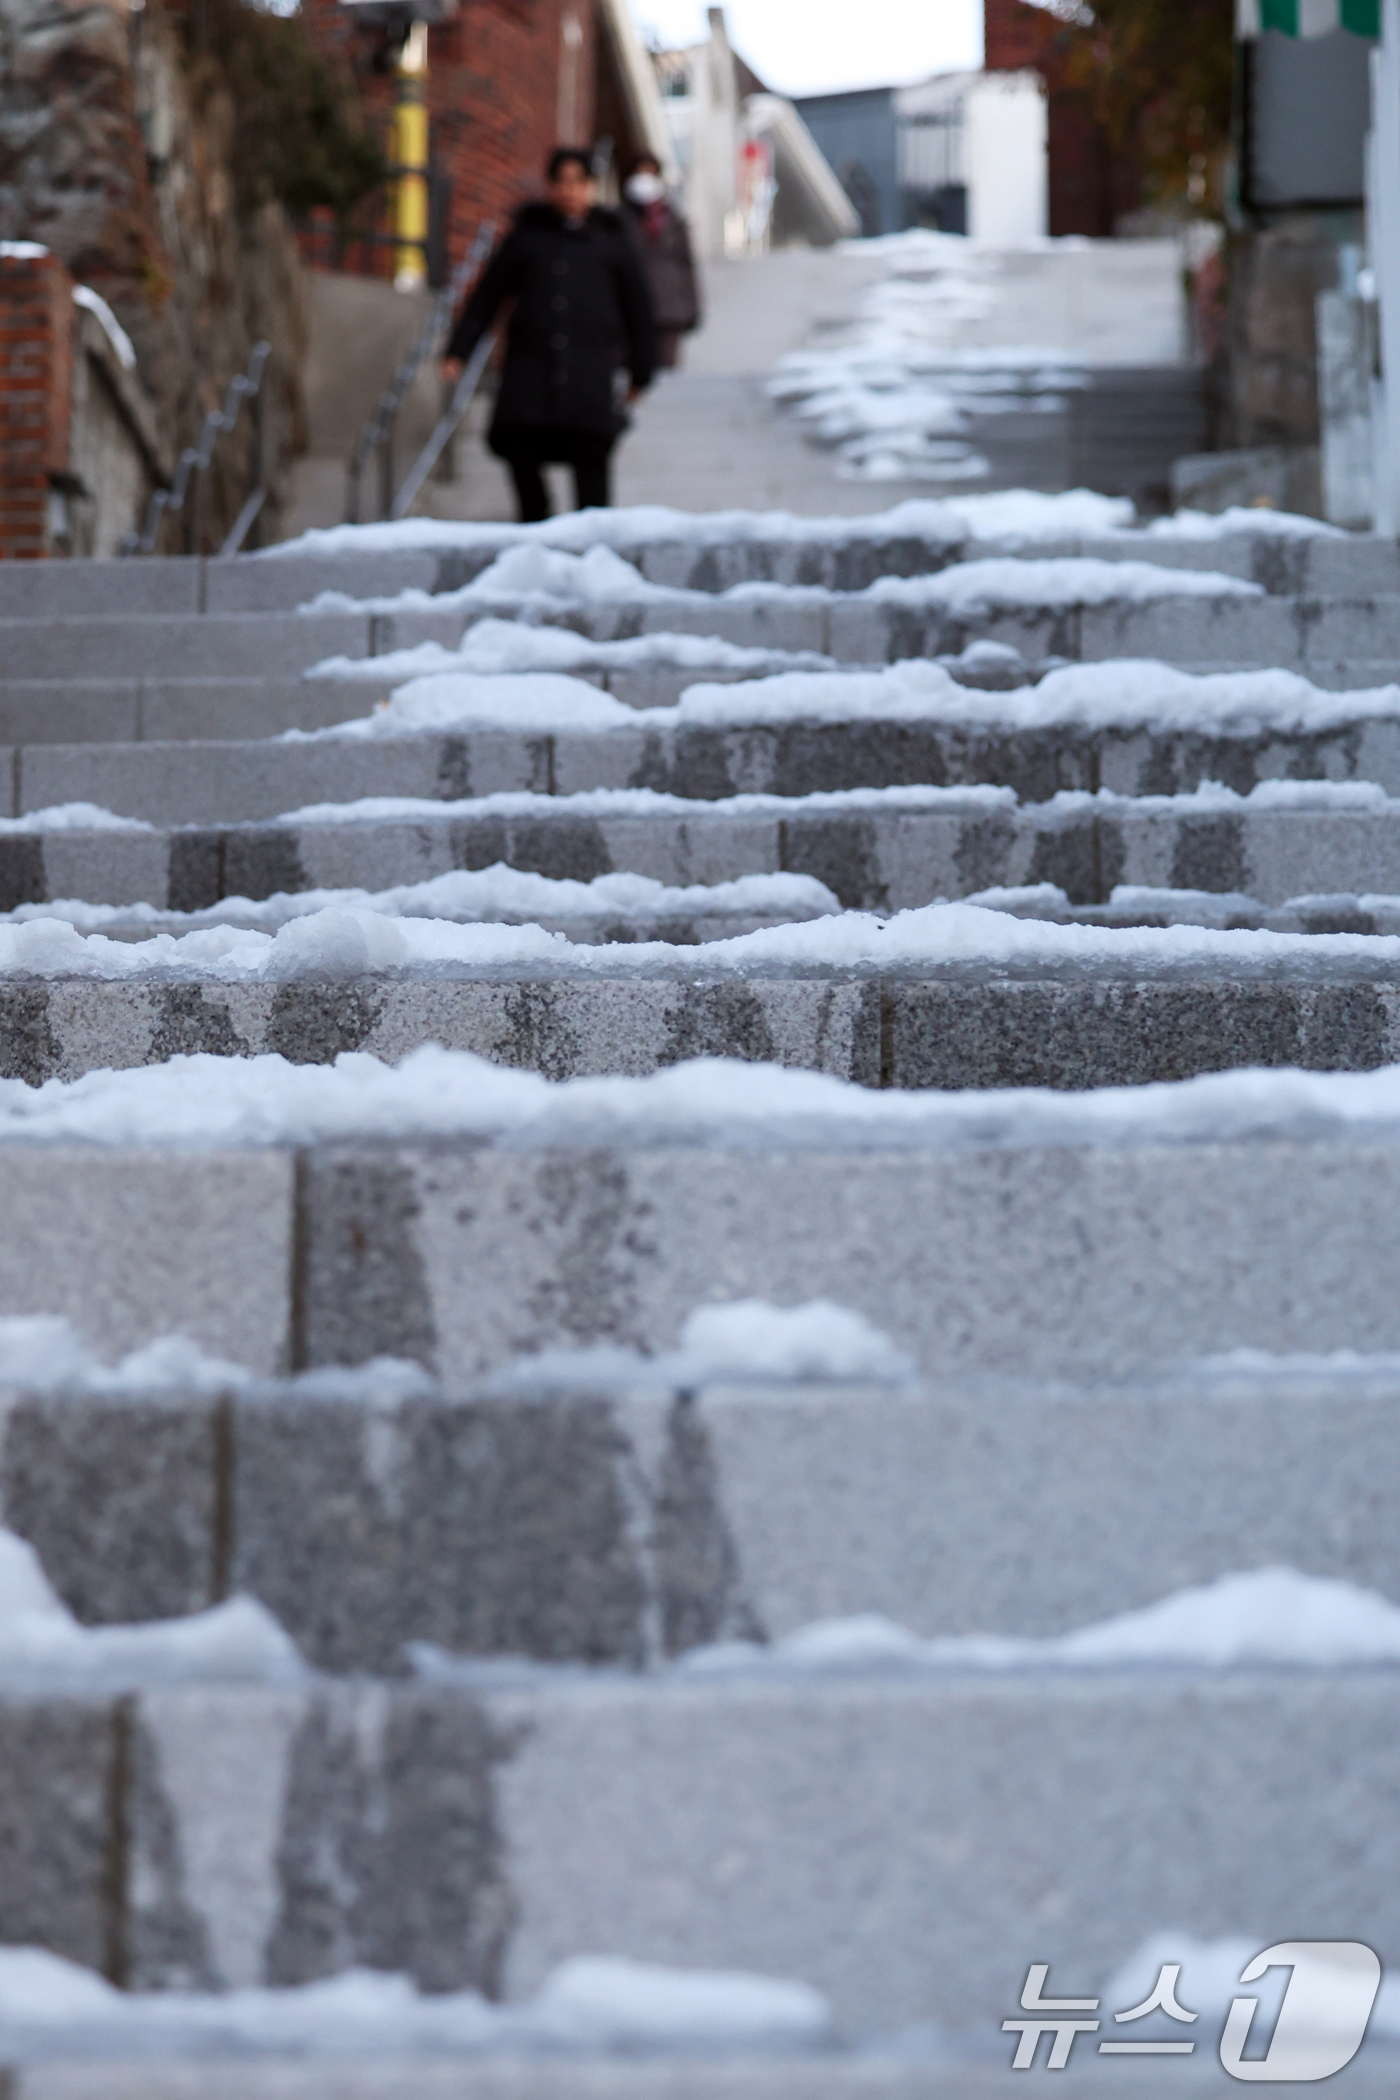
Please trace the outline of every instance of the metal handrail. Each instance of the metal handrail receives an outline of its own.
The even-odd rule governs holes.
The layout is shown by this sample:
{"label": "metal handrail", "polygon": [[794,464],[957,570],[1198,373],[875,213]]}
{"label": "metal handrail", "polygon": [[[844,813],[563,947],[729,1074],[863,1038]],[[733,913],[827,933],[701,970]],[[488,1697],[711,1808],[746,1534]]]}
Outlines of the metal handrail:
{"label": "metal handrail", "polygon": [[402,519],[450,441],[480,384],[495,343],[494,334],[488,333],[477,345],[463,371],[449,404],[389,508],[390,520]]}
{"label": "metal handrail", "polygon": [[428,320],[412,348],[396,369],[389,385],[363,427],[347,465],[345,523],[360,523],[360,493],[364,469],[377,449],[380,455],[380,513],[385,516],[393,515],[394,441],[398,413],[423,364],[445,338],[461,295],[490,252],[495,236],[495,221],[483,222],[470,248],[438,296]]}
{"label": "metal handrail", "polygon": [[243,402],[250,402],[253,416],[254,487],[220,550],[221,557],[236,554],[266,501],[265,404],[262,382],[271,352],[271,343],[261,339],[254,345],[246,372],[230,380],[222,407],[206,413],[198,445],[182,450],[170,488],[156,490],[150,499],[143,530],[127,533],[117,551],[122,556],[153,553],[166,512],[179,513],[190,498],[186,529],[187,551],[196,553],[199,483],[195,478],[208,470],[219,435],[234,431]]}

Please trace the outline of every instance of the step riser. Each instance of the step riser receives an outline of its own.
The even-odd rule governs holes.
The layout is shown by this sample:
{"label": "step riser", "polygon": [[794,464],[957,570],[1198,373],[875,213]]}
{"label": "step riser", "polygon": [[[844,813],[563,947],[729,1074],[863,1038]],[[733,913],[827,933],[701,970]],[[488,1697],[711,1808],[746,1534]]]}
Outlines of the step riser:
{"label": "step riser", "polygon": [[[604,642],[670,632],[783,651],[815,651],[849,665],[958,654],[970,641],[986,639],[1010,645],[1031,663],[1052,657],[1086,661],[1152,657],[1184,665],[1265,664],[1298,670],[1354,663],[1393,663],[1400,655],[1400,597],[1348,600],[1183,597],[1059,609],[949,610],[872,601],[857,593],[820,599],[729,600],[698,595],[529,608],[529,618]],[[288,675],[334,656],[370,657],[432,641],[451,649],[480,618],[520,618],[518,601],[482,599],[471,604],[374,613],[208,615],[198,618],[27,620],[0,621],[0,657],[10,678],[150,677]]]}
{"label": "step riser", "polygon": [[705,802],[749,792],[793,796],[863,787],[999,785],[1011,787],[1027,805],[1042,803],[1064,790],[1163,795],[1191,793],[1207,778],[1245,794],[1265,778],[1368,780],[1400,796],[1400,720],[1344,723],[1325,735],[1204,736],[1111,730],[1093,734],[1071,730],[991,734],[960,726],[833,722],[660,733],[640,726],[590,735],[528,735],[492,730],[445,736],[275,744],[38,745],[0,753],[0,782],[18,775],[16,815],[78,799],[162,826],[263,822],[308,804],[386,795],[450,801],[508,790],[564,795],[602,788],[643,787]]}
{"label": "step riser", "polygon": [[[526,1995],[561,1958],[601,1948],[645,1961],[803,1977],[829,1993],[839,2020],[861,2029],[937,2019],[954,2028],[990,2026],[1014,2011],[1029,1960],[1099,1982],[1169,1920],[1185,1934],[1285,1930],[1299,1916],[1317,1936],[1365,1940],[1388,1962],[1400,1951],[1399,1848],[1389,1810],[1400,1699],[1391,1673],[1333,1677],[1098,1679],[664,1691],[628,1684],[465,1696],[364,1686],[283,1692],[147,1692],[126,1708],[95,1700],[0,1707],[0,1752],[12,1825],[28,1837],[0,1894],[0,1929],[145,1984],[300,1982],[354,1962],[408,1972],[429,1986],[476,1985]],[[1347,1743],[1347,1788],[1331,1785],[1338,1740]],[[1144,1831],[1176,1838],[1144,1857]]]}
{"label": "step riser", "polygon": [[144,901],[174,911],[201,911],[227,899],[350,887],[377,891],[500,863],[551,878],[586,881],[627,871],[677,887],[782,871],[815,876],[850,910],[897,911],[1002,885],[1056,883],[1075,906],[1107,903],[1116,884],[1243,894],[1271,906],[1305,895],[1400,895],[1400,813],[1290,811],[1179,816],[1131,811],[1074,821],[1034,808],[949,816],[916,812],[706,815],[598,818],[571,814],[365,822],[149,835],[67,832],[0,837],[0,913],[24,904],[70,899],[117,905]]}
{"label": "step riser", "polygon": [[0,679],[0,743],[27,745],[238,739],[246,741],[279,736],[288,729],[316,730],[366,715],[402,680],[294,678],[261,678],[138,680]]}
{"label": "step riser", "polygon": [[1391,1250],[1400,1185],[1400,1147],[1334,1141],[1323,1156],[1305,1145],[1265,1141],[1136,1151],[1025,1150],[953,1157],[921,1151],[526,1150],[344,1146],[305,1153],[85,1152],[46,1143],[0,1151],[0,1197],[27,1232],[0,1249],[0,1313],[63,1313],[108,1357],[175,1329],[258,1373],[399,1354],[425,1363],[457,1388],[535,1349],[609,1341],[655,1351],[671,1347],[697,1304],[752,1296],[787,1305],[824,1295],[873,1319],[931,1375],[989,1373],[1098,1379],[1244,1346],[1285,1353],[1400,1350]]}
{"label": "step riser", "polygon": [[[242,984],[0,980],[0,1075],[36,1085],[104,1069],[127,1069],[199,1052],[246,1057],[271,1051],[297,1064],[328,1064],[345,1051],[363,1051],[391,1063],[428,1042],[557,1079],[606,1074],[647,1075],[694,1056],[722,1056],[828,1074],[867,1087],[935,1089],[1136,1085],[1246,1067],[1365,1072],[1400,1060],[1400,987],[1343,974],[1331,985],[1211,980],[1203,973],[1194,981],[1116,980],[951,982],[752,978],[699,982],[643,977],[632,983],[527,976]],[[702,920],[662,922],[663,934],[703,939],[724,929]],[[607,938],[639,930],[586,923],[581,932]]]}
{"label": "step riser", "polygon": [[[816,586],[845,591],[862,590],[886,575],[914,576],[939,571],[952,563],[1012,552],[1043,559],[1087,556],[1107,560],[1147,560],[1157,567],[1223,572],[1256,582],[1272,594],[1366,596],[1400,591],[1400,559],[1393,544],[1379,539],[1280,538],[1267,534],[1238,534],[1198,541],[1127,537],[1046,539],[1030,544],[925,539],[917,535],[882,537],[866,534],[825,542],[748,539],[707,547],[665,538],[620,544],[617,551],[658,586],[715,592],[746,581]],[[0,578],[0,618],[290,612],[328,589],[362,597],[391,595],[405,589],[448,591],[474,579],[518,537],[507,533],[465,549],[282,555],[273,560],[146,559],[125,563],[81,561],[53,563],[37,578]]]}
{"label": "step riser", "polygon": [[1255,1383],[1240,1377],[1117,1389],[808,1387],[448,1400],[308,1400],[298,1395],[20,1396],[6,1410],[0,1468],[4,1524],[33,1543],[64,1602],[86,1624],[178,1617],[240,1593],[261,1598],[317,1669],[393,1673],[408,1641],[431,1641],[452,1652],[637,1665],[730,1637],[777,1639],[818,1619],[876,1611],[922,1635],[1057,1635],[1236,1571],[1282,1564],[1400,1598],[1400,1543],[1377,1481],[1392,1475],[1400,1442],[1400,1390],[1372,1380],[1362,1394],[1299,1378]]}

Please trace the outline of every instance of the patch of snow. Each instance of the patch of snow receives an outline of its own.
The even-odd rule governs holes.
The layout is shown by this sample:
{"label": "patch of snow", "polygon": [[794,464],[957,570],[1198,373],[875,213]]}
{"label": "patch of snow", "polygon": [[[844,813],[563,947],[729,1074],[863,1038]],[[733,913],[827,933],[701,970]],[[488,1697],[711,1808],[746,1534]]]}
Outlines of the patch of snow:
{"label": "patch of snow", "polygon": [[858,1382],[904,1382],[916,1375],[913,1360],[861,1314],[819,1298],[790,1308],[751,1299],[697,1308],[685,1321],[676,1350],[649,1356],[619,1346],[559,1347],[515,1359],[492,1378],[493,1389],[506,1391],[554,1386],[578,1387],[664,1385],[676,1388]]}
{"label": "patch of snow", "polygon": [[[427,1044],[391,1067],[364,1053],[343,1053],[332,1066],[291,1064],[277,1054],[231,1059],[207,1054],[177,1057],[156,1066],[90,1073],[72,1082],[0,1080],[0,1141],[213,1148],[357,1140],[482,1140],[521,1146],[698,1145],[762,1153],[793,1148],[913,1149],[941,1154],[1051,1146],[1126,1148],[1180,1144],[1321,1141],[1365,1134],[1372,1142],[1400,1142],[1400,1066],[1353,1074],[1243,1069],[1181,1081],[1068,1093],[1043,1088],[951,1093],[867,1089],[826,1075],[726,1059],[692,1059],[643,1078],[603,1077],[555,1081]],[[1012,929],[1021,922],[988,914]]]}
{"label": "patch of snow", "polygon": [[[1297,673],[1275,670],[1193,673],[1153,660],[1127,659],[1069,665],[1050,671],[1036,686],[983,692],[960,683],[938,662],[909,659],[876,670],[784,671],[757,679],[691,685],[674,707],[630,708],[583,681],[544,673],[522,676],[433,675],[409,682],[366,717],[317,731],[287,731],[282,741],[397,736],[493,727],[529,734],[599,733],[615,729],[666,736],[681,729],[805,721],[916,721],[1011,733],[1074,727],[1096,732],[1144,729],[1224,735],[1323,733],[1363,721],[1400,718],[1400,685],[1342,692],[1319,688]],[[1273,796],[1325,792],[1323,783],[1265,783]]]}
{"label": "patch of snow", "polygon": [[91,313],[104,331],[121,366],[128,371],[135,371],[137,361],[134,346],[105,299],[90,286],[76,285],[73,291],[74,304]]}
{"label": "patch of snow", "polygon": [[1279,538],[1347,538],[1347,534],[1340,528],[1308,516],[1256,507],[1231,506],[1219,513],[1212,514],[1186,508],[1153,521],[1147,529],[1148,537],[1171,540],[1210,540],[1243,534]]}
{"label": "patch of snow", "polygon": [[797,920],[840,912],[837,897],[814,877],[788,873],[751,875],[712,885],[668,886],[655,879],[627,872],[604,875],[587,882],[546,877],[498,863],[482,870],[452,871],[425,881],[372,893],[356,889],[283,892],[256,901],[236,895],[198,912],[165,911],[147,904],[104,906],[73,900],[21,906],[0,920],[0,926],[41,919],[60,920],[85,933],[138,927],[177,936],[224,925],[270,931],[329,910],[367,911],[393,918],[435,919],[458,924],[535,924],[542,921],[604,918],[635,922],[695,915],[750,915]]}
{"label": "patch of snow", "polygon": [[114,1367],[107,1367],[88,1349],[68,1319],[49,1315],[0,1316],[0,1385],[41,1392],[63,1388],[109,1393],[171,1389],[212,1392],[246,1381],[250,1374],[238,1366],[206,1355],[192,1340],[176,1335],[162,1337],[129,1354]]}
{"label": "patch of snow", "polygon": [[[1234,931],[1195,927],[1113,928],[1024,920],[966,903],[937,903],[883,917],[851,910],[785,923],[692,946],[657,941],[584,945],[535,924],[400,917],[358,905],[319,908],[287,919],[272,933],[218,922],[179,935],[159,931],[142,940],[117,940],[98,932],[81,935],[67,919],[47,913],[0,923],[0,976],[80,977],[109,980],[180,977],[222,982],[283,982],[307,976],[334,981],[381,971],[453,972],[539,965],[547,974],[624,976],[672,972],[738,977],[831,972],[941,971],[953,966],[989,969],[1184,972],[1222,966],[1240,974],[1351,962],[1372,970],[1400,963],[1400,936]],[[471,889],[450,875],[434,879],[441,896]],[[629,878],[609,878],[624,896]],[[500,871],[503,888],[517,871]]]}
{"label": "patch of snow", "polygon": [[853,596],[879,603],[939,605],[958,615],[1022,609],[1058,609],[1119,603],[1141,603],[1179,596],[1222,597],[1256,597],[1264,595],[1262,586],[1221,572],[1166,568],[1144,561],[1068,556],[1048,559],[988,557],[954,565],[924,577],[885,577]]}
{"label": "patch of snow", "polygon": [[10,1532],[0,1529],[0,1678],[109,1688],[197,1680],[244,1682],[296,1682],[307,1674],[292,1642],[261,1603],[243,1596],[182,1618],[131,1625],[81,1626],[54,1592],[31,1545]]}
{"label": "patch of snow", "polygon": [[345,2057],[366,2055],[696,2052],[813,2049],[830,2039],[831,2014],[825,1998],[805,1984],[744,1973],[673,1969],[617,1957],[575,1956],[552,1971],[533,1998],[499,2005],[468,1991],[420,1994],[407,1976],[357,1968],[316,1983],[280,1988],[245,1988],[219,1993],[121,1991],[86,1969],[37,1947],[0,1948],[0,2024],[19,2057],[249,2054]]}
{"label": "patch of snow", "polygon": [[977,1635],[922,1638],[876,1614],[818,1622],[769,1645],[739,1641],[693,1650],[670,1667],[684,1676],[715,1676],[753,1670],[791,1675],[872,1670],[1087,1668],[1181,1665],[1221,1669],[1261,1665],[1321,1668],[1400,1663],[1400,1606],[1348,1582],[1309,1576],[1285,1567],[1227,1575],[1212,1583],[1184,1588],[1151,1606],[1126,1612],[1062,1636],[1031,1638]]}
{"label": "patch of snow", "polygon": [[99,805],[80,801],[45,807],[17,817],[0,819],[0,834],[72,831],[88,832],[99,831],[152,832],[155,827],[148,822],[118,815]]}
{"label": "patch of snow", "polygon": [[500,791],[486,796],[447,802],[429,798],[369,797],[350,802],[306,805],[269,821],[286,827],[317,823],[404,821],[426,823],[518,816],[544,818],[682,816],[697,820],[759,815],[788,818],[805,814],[831,814],[842,810],[915,811],[956,815],[1014,809],[1019,799],[1010,787],[975,784],[955,787],[892,787],[819,791],[796,797],[755,793],[702,801],[645,789],[597,789],[555,797],[526,791]]}

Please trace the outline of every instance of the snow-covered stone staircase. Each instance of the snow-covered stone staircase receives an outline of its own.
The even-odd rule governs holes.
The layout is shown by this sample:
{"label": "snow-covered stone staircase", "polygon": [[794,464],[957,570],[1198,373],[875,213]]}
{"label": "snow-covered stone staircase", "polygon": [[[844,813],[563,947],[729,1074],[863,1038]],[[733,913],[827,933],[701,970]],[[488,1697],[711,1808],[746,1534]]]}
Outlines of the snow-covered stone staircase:
{"label": "snow-covered stone staircase", "polygon": [[[1201,1942],[1358,1939],[1399,1954],[1393,1749],[1400,1723],[1400,1559],[1393,1501],[1400,1391],[1400,685],[1400,557],[1385,543],[1273,528],[1073,537],[1072,500],[1017,543],[978,539],[943,505],[864,522],[616,514],[524,534],[486,528],[374,530],[232,563],[69,564],[0,574],[0,912],[0,1380],[0,2052],[18,2100],[210,2094],[910,2100],[1004,2086],[1026,1967],[1120,2010],[1141,1949],[1173,1933],[1205,2077],[1243,1956]],[[1400,2011],[1383,1997],[1350,2086],[1391,2085]],[[1085,2034],[1071,2067],[1116,2094],[1167,2072],[1100,2065]]]}

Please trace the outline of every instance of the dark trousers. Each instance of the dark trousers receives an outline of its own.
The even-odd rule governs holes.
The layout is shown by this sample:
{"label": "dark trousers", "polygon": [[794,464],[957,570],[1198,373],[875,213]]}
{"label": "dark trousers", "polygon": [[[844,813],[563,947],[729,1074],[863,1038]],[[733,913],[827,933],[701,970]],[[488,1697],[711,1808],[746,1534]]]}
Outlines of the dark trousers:
{"label": "dark trousers", "polygon": [[610,507],[610,457],[616,439],[610,434],[581,429],[517,426],[493,430],[490,439],[491,450],[507,464],[514,482],[520,522],[535,522],[550,516],[550,501],[542,471],[544,464],[567,464],[573,472],[577,508]]}

